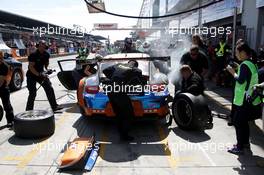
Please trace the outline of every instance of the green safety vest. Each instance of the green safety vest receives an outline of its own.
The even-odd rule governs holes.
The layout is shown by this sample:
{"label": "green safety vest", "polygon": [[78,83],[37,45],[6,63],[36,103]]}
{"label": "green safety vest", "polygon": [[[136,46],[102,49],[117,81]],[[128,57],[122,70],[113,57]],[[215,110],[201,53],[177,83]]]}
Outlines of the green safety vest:
{"label": "green safety vest", "polygon": [[[252,77],[251,75],[251,78],[250,83],[248,89],[249,90],[246,90],[247,84],[247,82],[245,82],[242,84],[241,84],[238,82],[236,82],[235,89],[234,99],[233,104],[237,105],[238,106],[242,106],[244,102],[245,95],[247,95],[252,96],[253,92],[253,86],[259,83],[258,75],[258,71],[256,65],[251,62],[247,60],[246,60],[239,66],[238,73],[238,77],[240,74],[240,70],[242,65],[244,64],[250,69]],[[251,103],[255,106],[260,104],[261,102],[261,101],[260,97],[258,97]]]}
{"label": "green safety vest", "polygon": [[81,60],[86,60],[87,56],[88,57],[87,53],[87,49],[85,48],[80,48],[78,51],[79,56]]}
{"label": "green safety vest", "polygon": [[225,49],[226,43],[221,43],[220,41],[219,46],[220,46],[219,51],[216,47],[215,51],[217,51],[216,54],[217,57],[223,57],[225,53]]}

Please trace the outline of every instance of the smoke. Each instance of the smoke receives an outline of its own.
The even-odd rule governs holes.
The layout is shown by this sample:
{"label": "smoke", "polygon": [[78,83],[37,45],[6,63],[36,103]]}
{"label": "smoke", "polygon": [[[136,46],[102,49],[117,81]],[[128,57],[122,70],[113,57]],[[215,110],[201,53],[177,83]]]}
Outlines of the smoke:
{"label": "smoke", "polygon": [[159,39],[154,41],[152,49],[153,56],[170,56],[171,58],[171,67],[166,68],[169,70],[168,77],[171,83],[174,84],[178,84],[180,80],[180,73],[179,71],[181,66],[180,62],[181,58],[184,54],[190,50],[191,44],[191,40],[189,36],[187,35],[181,35],[177,37],[172,38],[172,36],[167,34],[163,34]]}

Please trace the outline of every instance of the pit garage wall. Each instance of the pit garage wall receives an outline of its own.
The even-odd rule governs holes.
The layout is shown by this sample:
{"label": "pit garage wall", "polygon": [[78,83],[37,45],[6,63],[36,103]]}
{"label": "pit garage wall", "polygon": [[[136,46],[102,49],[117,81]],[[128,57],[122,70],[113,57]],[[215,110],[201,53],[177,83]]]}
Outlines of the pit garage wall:
{"label": "pit garage wall", "polygon": [[247,27],[247,39],[249,44],[252,48],[257,50],[259,47],[259,46],[264,44],[264,38],[263,40],[264,34],[264,26],[263,28],[264,22],[264,7],[257,8],[257,1],[259,0],[244,0],[243,7],[242,19],[241,23]]}

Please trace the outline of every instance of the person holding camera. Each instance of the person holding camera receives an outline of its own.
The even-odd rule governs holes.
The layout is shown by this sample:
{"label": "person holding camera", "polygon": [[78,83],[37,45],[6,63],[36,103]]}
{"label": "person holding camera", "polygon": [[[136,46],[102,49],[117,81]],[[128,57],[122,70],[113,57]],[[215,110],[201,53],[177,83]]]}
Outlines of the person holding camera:
{"label": "person holding camera", "polygon": [[48,98],[48,100],[51,106],[53,111],[55,112],[62,109],[62,107],[57,104],[55,95],[54,90],[47,74],[44,73],[44,70],[48,70],[50,54],[46,51],[47,47],[47,46],[45,41],[40,41],[38,45],[37,46],[37,50],[28,57],[29,64],[27,74],[27,86],[29,93],[26,109],[26,111],[28,111],[33,110],[34,106],[34,102],[37,94],[36,83],[38,83],[43,87]]}
{"label": "person holding camera", "polygon": [[238,60],[242,62],[239,66],[237,74],[234,69],[229,65],[227,69],[235,79],[236,83],[235,86],[233,104],[235,106],[232,121],[235,127],[236,132],[237,144],[232,148],[227,151],[233,154],[243,154],[246,148],[250,149],[249,134],[250,134],[249,125],[249,121],[253,119],[253,117],[258,117],[259,113],[261,113],[261,100],[259,96],[252,98],[254,96],[253,91],[255,85],[259,84],[258,69],[256,65],[252,62],[251,56],[252,52],[250,47],[244,43],[240,43],[236,48],[236,56]]}
{"label": "person holding camera", "polygon": [[[8,87],[9,81],[8,77],[10,69],[8,65],[5,63],[4,59],[4,55],[2,51],[0,51],[0,97],[2,101],[3,106],[6,114],[7,123],[7,127],[10,128],[14,125],[13,124],[14,115],[12,106],[10,102],[10,92]],[[2,116],[0,113],[0,121],[2,120]]]}

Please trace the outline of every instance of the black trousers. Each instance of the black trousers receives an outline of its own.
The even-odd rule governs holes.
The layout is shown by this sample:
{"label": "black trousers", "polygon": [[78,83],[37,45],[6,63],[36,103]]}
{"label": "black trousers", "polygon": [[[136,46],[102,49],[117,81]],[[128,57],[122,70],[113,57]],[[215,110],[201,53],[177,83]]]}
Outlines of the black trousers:
{"label": "black trousers", "polygon": [[12,106],[10,102],[10,92],[8,87],[0,87],[0,97],[2,101],[3,107],[6,113],[6,118],[8,123],[9,123],[13,122],[14,118],[14,115]]}
{"label": "black trousers", "polygon": [[26,111],[33,110],[34,108],[34,103],[37,93],[36,83],[39,83],[43,87],[46,94],[49,102],[53,110],[54,109],[55,109],[57,105],[56,99],[55,95],[54,90],[50,81],[47,77],[47,79],[38,79],[34,77],[30,76],[27,76],[27,86],[29,93],[26,109]]}
{"label": "black trousers", "polygon": [[111,103],[113,110],[115,113],[117,117],[118,123],[118,127],[120,135],[126,136],[128,134],[133,116],[134,116],[134,112],[132,104],[130,99],[128,95],[120,93],[109,93],[108,95],[110,103]]}
{"label": "black trousers", "polygon": [[250,110],[246,107],[242,106],[241,107],[235,106],[233,119],[233,123],[235,128],[236,133],[237,145],[239,148],[243,149],[245,145],[250,143],[249,141],[250,131],[249,127],[248,112],[246,111]]}

